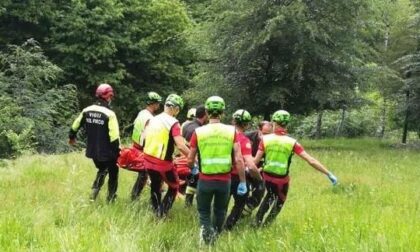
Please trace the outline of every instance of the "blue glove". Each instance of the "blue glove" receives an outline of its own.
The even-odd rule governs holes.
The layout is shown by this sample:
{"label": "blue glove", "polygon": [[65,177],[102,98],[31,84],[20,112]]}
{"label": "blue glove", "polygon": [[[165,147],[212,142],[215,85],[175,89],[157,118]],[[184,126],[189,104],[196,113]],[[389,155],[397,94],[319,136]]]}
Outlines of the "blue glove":
{"label": "blue glove", "polygon": [[195,164],[191,170],[191,174],[193,175],[197,175],[199,172],[198,165]]}
{"label": "blue glove", "polygon": [[246,182],[240,182],[237,189],[237,194],[241,196],[245,195],[247,193],[247,189]]}
{"label": "blue glove", "polygon": [[334,186],[338,183],[338,180],[336,176],[334,176],[330,171],[328,175],[327,175],[329,179]]}

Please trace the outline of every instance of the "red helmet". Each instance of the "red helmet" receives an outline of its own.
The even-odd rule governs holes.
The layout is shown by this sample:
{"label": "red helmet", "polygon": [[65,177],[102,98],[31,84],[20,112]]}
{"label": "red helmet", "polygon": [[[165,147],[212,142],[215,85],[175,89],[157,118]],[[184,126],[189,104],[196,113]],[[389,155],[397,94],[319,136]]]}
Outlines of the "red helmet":
{"label": "red helmet", "polygon": [[97,87],[96,92],[96,97],[101,98],[105,100],[114,96],[114,92],[112,86],[108,84],[101,84]]}

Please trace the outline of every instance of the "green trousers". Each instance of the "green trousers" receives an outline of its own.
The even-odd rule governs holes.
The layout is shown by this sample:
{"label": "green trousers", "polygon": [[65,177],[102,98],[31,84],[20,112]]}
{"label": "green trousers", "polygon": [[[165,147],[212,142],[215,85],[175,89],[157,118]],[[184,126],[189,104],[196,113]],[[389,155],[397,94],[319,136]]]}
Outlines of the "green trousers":
{"label": "green trousers", "polygon": [[[202,237],[205,242],[208,243],[212,242],[217,234],[221,232],[225,219],[229,201],[230,193],[230,181],[219,181],[215,180],[213,181],[199,180],[197,188],[197,208],[199,213],[199,217],[200,223],[202,230]],[[213,212],[213,221],[211,216]]]}

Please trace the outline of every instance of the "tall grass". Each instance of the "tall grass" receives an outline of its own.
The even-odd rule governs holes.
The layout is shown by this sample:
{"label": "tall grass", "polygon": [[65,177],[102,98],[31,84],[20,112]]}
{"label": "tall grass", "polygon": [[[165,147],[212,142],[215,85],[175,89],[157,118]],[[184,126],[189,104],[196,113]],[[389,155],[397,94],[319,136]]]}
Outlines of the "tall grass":
{"label": "tall grass", "polygon": [[99,200],[94,203],[89,203],[88,196],[96,170],[92,162],[81,153],[47,156],[43,155],[25,156],[13,161],[7,161],[0,169],[0,251],[220,251],[420,251],[420,215],[419,211],[420,187],[420,156],[418,151],[391,148],[388,144],[371,139],[351,140],[335,140],[307,141],[303,143],[307,151],[316,157],[335,173],[340,180],[340,185],[334,188],[330,184],[328,179],[294,156],[291,170],[291,186],[288,199],[283,210],[272,226],[256,230],[250,226],[252,218],[242,219],[235,230],[224,233],[213,247],[200,246],[198,240],[199,227],[195,208],[185,209],[181,198],[176,201],[166,220],[156,220],[148,208],[149,190],[144,191],[139,202],[130,203],[129,193],[136,174],[122,169],[120,173],[119,199],[112,205],[105,204],[106,184]]}

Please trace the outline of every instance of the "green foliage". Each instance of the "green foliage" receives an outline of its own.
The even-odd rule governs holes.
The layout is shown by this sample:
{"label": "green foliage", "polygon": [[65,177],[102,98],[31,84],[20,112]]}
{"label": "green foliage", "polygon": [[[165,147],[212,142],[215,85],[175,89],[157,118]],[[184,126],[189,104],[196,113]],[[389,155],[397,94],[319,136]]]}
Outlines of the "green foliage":
{"label": "green foliage", "polygon": [[29,1],[22,3],[5,2],[1,5],[6,11],[0,18],[0,41],[7,43],[22,43],[28,38],[32,37],[38,40],[52,62],[63,69],[63,83],[75,83],[79,89],[80,100],[82,107],[91,102],[91,97],[97,84],[106,82],[114,86],[116,92],[115,109],[123,126],[132,122],[137,114],[139,106],[144,104],[145,93],[152,90],[164,95],[174,92],[179,92],[187,87],[190,82],[189,65],[194,58],[187,44],[185,32],[190,26],[190,22],[183,4],[175,0],[106,0],[84,1],[75,0],[57,3],[53,1],[43,1],[41,9],[38,1]]}
{"label": "green foliage", "polygon": [[[379,117],[375,110],[367,106],[360,109],[354,109],[346,112],[343,126],[340,132],[340,137],[349,137],[351,138],[365,136],[369,136],[373,137],[377,135],[377,132],[380,126],[380,122]],[[316,113],[309,116],[294,121],[291,126],[291,133],[301,137],[309,137],[311,138],[315,136],[317,115]],[[321,136],[329,138],[336,136],[337,127],[340,125],[341,115],[342,111],[324,111],[321,130]]]}
{"label": "green foliage", "polygon": [[[200,26],[207,30],[204,36],[207,40],[202,58],[210,59],[210,63],[205,59],[201,66],[211,79],[220,79],[211,75],[224,75],[221,92],[232,92],[234,106],[246,108],[252,112],[267,115],[275,108],[285,107],[293,112],[307,112],[318,106],[338,106],[334,103],[351,98],[354,92],[356,79],[355,70],[359,64],[360,49],[358,43],[356,20],[360,9],[363,5],[363,1],[309,1],[280,2],[276,1],[214,1],[210,8],[214,16],[208,23]],[[202,85],[197,84],[199,91]],[[347,29],[342,29],[344,23]],[[207,70],[209,64],[213,65]],[[212,50],[206,50],[208,46]]]}
{"label": "green foliage", "polygon": [[[33,135],[33,128],[34,124],[33,120],[21,116],[23,108],[19,106],[15,103],[14,99],[4,95],[0,95],[0,158],[8,157],[11,155],[15,155],[22,154],[23,151],[32,149],[34,136]],[[0,81],[0,85],[4,83],[3,81]]]}
{"label": "green foliage", "polygon": [[[64,118],[70,118],[75,104],[90,105],[96,84],[109,82],[116,90],[116,99],[112,105],[117,114],[123,135],[129,135],[132,123],[139,110],[144,107],[147,92],[154,91],[165,97],[171,93],[183,94],[187,108],[201,104],[210,96],[219,95],[226,100],[226,115],[240,108],[246,109],[253,115],[268,119],[273,112],[279,109],[286,109],[294,115],[305,115],[330,109],[325,118],[324,135],[330,136],[334,130],[333,122],[341,123],[338,110],[344,109],[357,115],[374,116],[373,126],[361,127],[362,117],[355,122],[343,120],[341,136],[374,135],[383,137],[385,133],[402,126],[408,110],[409,129],[419,131],[420,111],[419,65],[420,31],[420,4],[413,0],[361,0],[347,1],[337,0],[263,1],[241,0],[111,0],[73,1],[33,0],[19,1],[5,0],[0,2],[0,54],[9,55],[11,45],[20,45],[31,38],[39,42],[46,56],[36,59],[25,56],[10,63],[5,63],[9,69],[2,69],[1,83],[10,83],[1,88],[9,91],[0,98],[3,113],[13,115],[13,121],[0,116],[4,126],[0,126],[1,149],[8,153],[35,148],[41,151],[65,150],[64,140],[58,145],[51,143],[67,130]],[[303,121],[303,135],[311,135],[314,128],[309,123],[315,119],[313,115]],[[364,98],[371,93],[379,94],[378,102],[370,103]],[[405,94],[408,90],[410,98],[406,105]],[[6,106],[17,97],[20,102]],[[64,85],[73,82],[77,88]],[[23,64],[29,67],[19,69]]]}
{"label": "green foliage", "polygon": [[[415,7],[416,13],[410,13],[411,22],[408,28],[410,28],[410,36],[415,39],[415,49],[412,47],[407,50],[409,54],[407,54],[396,61],[404,78],[404,84],[402,90],[406,95],[404,110],[405,110],[403,133],[402,142],[406,143],[407,131],[411,129],[416,131],[419,138],[420,138],[420,129],[419,125],[420,121],[420,83],[419,85],[420,77],[420,10],[420,6],[418,2],[414,1],[412,3]],[[403,107],[400,102],[400,108]]]}
{"label": "green foliage", "polygon": [[63,151],[65,147],[63,132],[65,132],[63,127],[67,128],[68,121],[77,108],[76,90],[73,85],[67,85],[57,88],[56,83],[62,72],[60,68],[50,62],[43,54],[40,48],[34,40],[29,40],[21,46],[12,45],[6,52],[0,54],[0,132],[0,138],[2,138],[1,153],[5,156],[17,154],[35,148],[39,151],[48,152]]}

